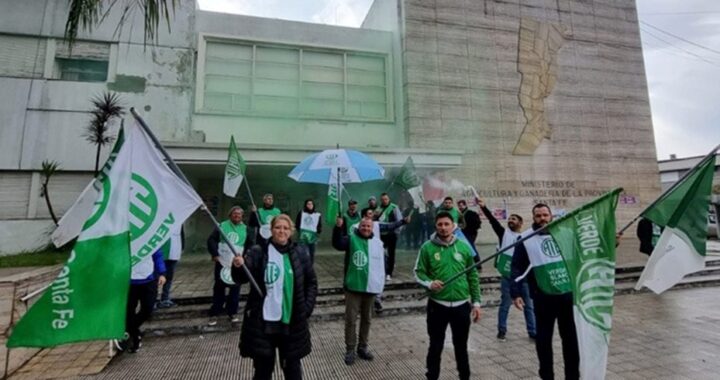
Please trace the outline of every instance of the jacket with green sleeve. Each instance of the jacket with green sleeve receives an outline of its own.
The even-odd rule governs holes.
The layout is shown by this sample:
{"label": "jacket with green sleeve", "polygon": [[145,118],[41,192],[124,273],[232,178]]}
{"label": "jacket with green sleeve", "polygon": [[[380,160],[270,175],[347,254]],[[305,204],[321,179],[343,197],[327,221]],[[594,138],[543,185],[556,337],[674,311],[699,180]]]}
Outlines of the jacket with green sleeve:
{"label": "jacket with green sleeve", "polygon": [[[468,245],[460,241],[453,235],[449,242],[443,242],[434,233],[429,241],[425,242],[421,247],[417,258],[414,271],[417,283],[430,290],[430,283],[435,280],[445,281],[466,268],[474,264],[472,252]],[[470,300],[474,306],[480,306],[481,297],[478,274],[476,270],[471,270],[465,275],[448,284],[439,292],[434,292],[430,295],[430,299],[448,302],[454,302]]]}

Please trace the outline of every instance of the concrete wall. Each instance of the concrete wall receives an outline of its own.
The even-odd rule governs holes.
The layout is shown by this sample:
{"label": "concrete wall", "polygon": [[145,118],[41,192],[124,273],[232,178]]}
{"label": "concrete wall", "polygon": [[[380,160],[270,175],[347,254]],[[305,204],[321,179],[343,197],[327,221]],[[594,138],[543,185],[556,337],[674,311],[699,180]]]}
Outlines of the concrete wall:
{"label": "concrete wall", "polygon": [[[207,142],[228,142],[232,133],[242,143],[293,145],[310,145],[328,147],[336,145],[361,147],[372,146],[392,147],[405,145],[402,123],[404,119],[402,108],[397,108],[401,98],[399,90],[400,80],[391,74],[393,81],[393,116],[391,120],[381,122],[283,117],[223,115],[197,110],[193,118],[193,129],[203,133]],[[393,68],[399,65],[399,50],[393,45],[393,34],[382,31],[331,26],[198,11],[197,22],[197,33],[230,38],[250,42],[263,42],[296,46],[371,52],[386,54]]]}
{"label": "concrete wall", "polygon": [[[535,202],[544,201],[554,208],[569,210],[616,186],[621,186],[640,203],[633,205],[619,204],[618,215],[621,222],[630,218],[657,195],[660,190],[652,125],[636,10],[634,1],[534,1],[400,0],[404,11],[403,53],[406,80],[404,84],[408,102],[406,119],[411,147],[451,147],[465,150],[464,166],[447,175],[476,187],[491,207],[500,207],[505,198],[511,211],[529,217],[530,208]],[[541,127],[529,149],[516,151],[521,135],[534,127]],[[487,242],[495,239],[488,230],[480,236]],[[537,52],[549,54],[547,61],[536,56]],[[549,50],[544,44],[560,44]],[[533,25],[527,29],[521,32],[521,25]],[[553,38],[551,28],[559,31]],[[533,75],[536,83],[526,81]]]}

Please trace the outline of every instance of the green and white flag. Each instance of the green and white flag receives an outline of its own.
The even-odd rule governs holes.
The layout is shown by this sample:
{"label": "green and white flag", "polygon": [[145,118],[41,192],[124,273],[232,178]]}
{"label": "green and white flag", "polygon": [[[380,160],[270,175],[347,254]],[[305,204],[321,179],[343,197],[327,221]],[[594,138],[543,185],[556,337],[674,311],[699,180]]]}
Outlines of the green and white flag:
{"label": "green and white flag", "polygon": [[396,178],[394,182],[399,186],[407,190],[421,185],[422,181],[418,175],[417,175],[414,163],[411,157],[408,157],[402,167],[400,172]]}
{"label": "green and white flag", "polygon": [[83,226],[91,214],[102,190],[103,180],[109,174],[111,169],[124,142],[124,137],[123,126],[119,131],[113,148],[106,162],[96,177],[89,183],[75,202],[63,215],[59,222],[57,227],[51,236],[51,240],[56,247],[62,247],[80,234]]}
{"label": "green and white flag", "polygon": [[163,246],[172,235],[180,232],[183,223],[203,202],[194,190],[170,170],[164,159],[140,125],[133,128],[130,142],[133,148],[129,217],[131,239],[131,251],[132,279],[146,279],[154,270],[152,254]]}
{"label": "green and white flag", "polygon": [[246,164],[236,147],[233,136],[232,135],[228,153],[228,158],[225,170],[223,192],[230,197],[235,197],[239,188],[243,180],[246,167]]}
{"label": "green and white flag", "polygon": [[580,356],[580,374],[583,379],[605,379],[609,341],[612,321],[615,274],[615,233],[616,223],[614,214],[621,188],[610,191],[610,192],[553,222],[548,227],[548,231],[557,245],[566,265],[572,287],[574,306],[574,316]]}
{"label": "green and white flag", "polygon": [[374,294],[382,294],[385,281],[384,256],[384,250],[382,241],[380,239],[380,231],[378,222],[374,222],[373,229],[374,238],[368,239],[361,238],[354,232],[349,232],[349,249],[350,255],[344,282],[347,289],[351,291]]}
{"label": "green and white flag", "polygon": [[147,278],[153,271],[152,254],[163,246],[172,234],[179,232],[183,222],[202,202],[198,195],[172,172],[140,126],[134,126],[126,130],[128,138],[118,153],[107,175],[101,178],[101,188],[94,208],[86,220],[68,261],[57,278],[14,328],[7,347],[47,347],[79,341],[122,338],[125,331],[125,316],[130,278]]}
{"label": "green and white flag", "polygon": [[98,200],[90,202],[96,206],[88,212],[78,239],[73,248],[67,262],[51,285],[15,326],[6,347],[50,347],[62,344],[88,340],[122,338],[125,331],[125,314],[130,276],[130,244],[129,219],[132,148],[126,143],[113,159],[112,168],[99,178],[101,192],[93,192]]}
{"label": "green and white flag", "polygon": [[327,202],[327,211],[325,215],[325,219],[328,224],[334,224],[340,210],[339,197],[338,185],[334,182],[329,184]]}
{"label": "green and white flag", "polygon": [[688,174],[681,183],[668,193],[664,195],[651,207],[643,212],[642,216],[664,229],[636,285],[637,290],[644,286],[659,294],[678,283],[685,275],[702,270],[705,266],[707,231],[707,218],[711,193],[715,162],[715,155],[711,154]]}

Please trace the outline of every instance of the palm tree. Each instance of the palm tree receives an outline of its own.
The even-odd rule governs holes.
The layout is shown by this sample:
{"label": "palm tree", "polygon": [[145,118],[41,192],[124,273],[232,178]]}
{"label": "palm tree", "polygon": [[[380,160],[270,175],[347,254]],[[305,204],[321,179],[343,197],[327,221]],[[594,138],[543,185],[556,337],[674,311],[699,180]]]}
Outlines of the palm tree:
{"label": "palm tree", "polygon": [[44,160],[41,164],[41,172],[43,179],[41,190],[41,196],[45,198],[45,201],[49,212],[52,219],[57,226],[58,220],[55,214],[51,204],[48,187],[49,181],[52,176],[59,170],[60,166],[57,161]]}
{"label": "palm tree", "polygon": [[83,135],[87,141],[97,146],[94,173],[96,177],[98,173],[101,148],[105,145],[112,143],[115,138],[109,134],[109,123],[113,118],[122,116],[125,108],[120,105],[120,99],[117,93],[110,92],[106,92],[90,100],[94,107],[91,111],[91,119]]}
{"label": "palm tree", "polygon": [[[65,36],[71,46],[77,36],[80,27],[87,31],[92,31],[92,28],[102,22],[116,4],[121,3],[122,10],[122,14],[118,25],[116,31],[122,28],[125,22],[132,16],[133,12],[139,9],[143,12],[144,17],[144,42],[156,42],[158,34],[158,29],[161,17],[165,19],[168,26],[168,32],[170,29],[170,10],[174,11],[179,0],[124,0],[120,1],[116,0],[107,1],[99,0],[69,0],[69,12],[65,27]],[[105,3],[110,3],[105,10]]]}

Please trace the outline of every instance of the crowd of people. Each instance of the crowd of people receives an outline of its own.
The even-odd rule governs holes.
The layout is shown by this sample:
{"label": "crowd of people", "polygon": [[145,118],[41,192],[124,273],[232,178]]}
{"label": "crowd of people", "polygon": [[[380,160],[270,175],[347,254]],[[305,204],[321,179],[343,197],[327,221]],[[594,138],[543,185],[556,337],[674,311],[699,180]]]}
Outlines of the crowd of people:
{"label": "crowd of people", "polygon": [[[344,253],[343,284],[345,295],[345,364],[352,365],[359,359],[369,361],[375,359],[369,344],[371,322],[374,314],[382,311],[382,294],[395,269],[396,248],[402,237],[409,248],[418,248],[414,274],[417,284],[428,290],[427,327],[429,342],[426,359],[427,379],[438,379],[446,331],[450,327],[458,374],[461,379],[470,379],[470,369],[467,346],[471,323],[479,321],[482,315],[479,270],[464,270],[478,265],[480,260],[475,243],[481,224],[481,217],[463,199],[456,202],[448,196],[437,208],[430,202],[425,213],[402,210],[384,192],[378,199],[370,196],[366,207],[359,211],[357,200],[349,200],[345,211],[337,217],[332,233],[332,248]],[[208,325],[216,325],[220,315],[225,314],[231,323],[241,322],[238,315],[240,286],[255,278],[260,292],[252,286],[243,313],[240,341],[240,355],[254,359],[254,379],[271,379],[277,355],[286,379],[302,379],[301,359],[312,352],[309,323],[318,293],[318,281],[313,268],[318,237],[322,232],[322,218],[312,199],[307,199],[294,219],[275,206],[273,194],[265,194],[261,208],[251,207],[247,226],[244,209],[236,205],[231,208],[226,219],[207,238],[207,249],[214,263],[214,285]],[[568,287],[548,286],[541,266],[531,265],[544,255],[542,247],[554,242],[549,234],[541,233],[496,256],[494,263],[501,277],[501,300],[497,318],[497,339],[505,341],[507,332],[507,320],[511,304],[524,313],[528,337],[535,342],[541,379],[554,379],[552,337],[556,319],[562,342],[566,379],[579,379],[579,356],[573,316],[572,293]],[[182,232],[173,236],[146,266],[133,268],[127,318],[127,339],[117,344],[121,349],[136,352],[141,346],[140,326],[151,314],[154,307],[162,308],[174,306],[170,293],[174,270],[183,248],[184,238]],[[539,203],[532,208],[532,226],[525,230],[522,215],[510,214],[504,227],[481,199],[474,200],[497,237],[497,249],[512,245],[529,233],[548,224],[554,218],[549,206]],[[156,301],[158,286],[162,288],[160,300]],[[464,273],[452,282],[445,282],[460,273]]]}

